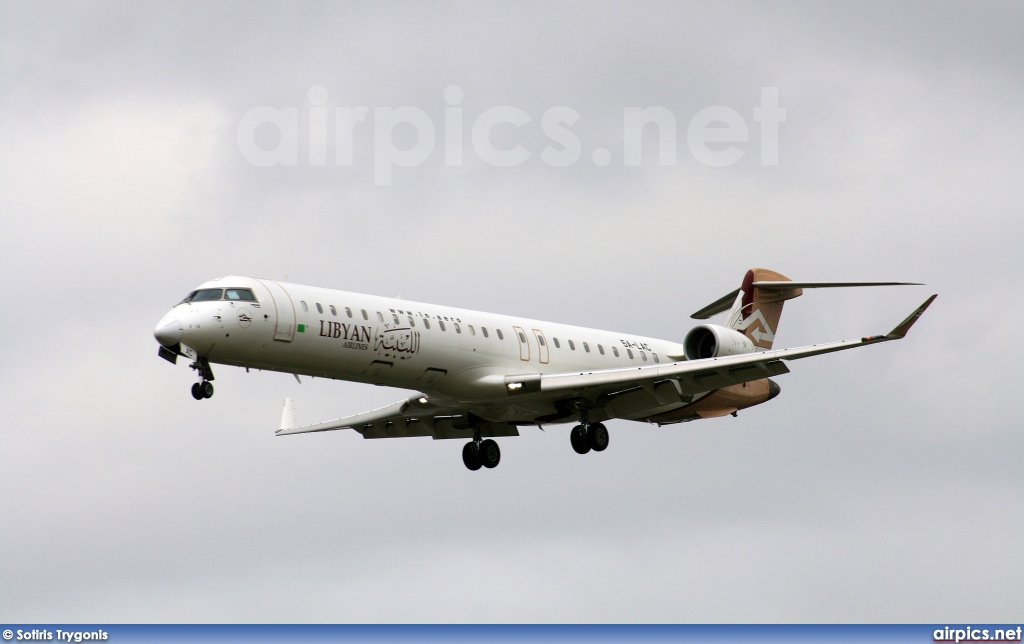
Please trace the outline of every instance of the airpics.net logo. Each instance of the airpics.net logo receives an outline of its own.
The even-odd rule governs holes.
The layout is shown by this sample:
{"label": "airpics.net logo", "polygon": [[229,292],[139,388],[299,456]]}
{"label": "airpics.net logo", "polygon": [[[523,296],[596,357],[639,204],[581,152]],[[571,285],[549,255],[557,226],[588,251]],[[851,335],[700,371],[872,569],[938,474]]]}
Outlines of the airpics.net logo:
{"label": "airpics.net logo", "polygon": [[951,627],[947,626],[941,629],[934,629],[933,634],[933,642],[951,642],[955,643],[966,642],[1021,642],[1023,627],[990,628],[974,627],[970,626],[962,627]]}
{"label": "airpics.net logo", "polygon": [[[370,160],[375,186],[392,186],[396,168],[410,168],[425,163],[435,154],[439,137],[445,166],[462,167],[469,153],[490,166],[505,168],[519,166],[534,157],[554,168],[571,166],[584,160],[584,143],[573,129],[582,116],[570,106],[552,106],[539,119],[540,132],[547,138],[543,149],[529,150],[521,142],[496,146],[492,134],[499,129],[525,135],[539,124],[531,114],[515,106],[502,105],[465,115],[463,88],[451,84],[443,90],[443,122],[440,128],[425,110],[415,106],[375,107],[372,112],[368,106],[328,107],[329,92],[322,84],[311,87],[301,120],[308,123],[308,132],[300,132],[300,107],[257,106],[242,116],[237,127],[237,146],[244,160],[261,167],[300,165],[299,146],[308,147],[308,158],[300,162],[307,165],[350,167]],[[748,109],[753,128],[741,111],[725,106],[708,106],[695,113],[684,126],[687,149],[697,162],[713,167],[731,166],[758,147],[760,165],[778,166],[780,124],[786,121],[786,109],[780,106],[778,87],[761,87],[760,104]],[[678,162],[679,123],[673,111],[663,106],[624,107],[622,117],[622,165],[640,166],[644,157],[643,137],[648,128],[656,130],[658,165],[675,166]],[[588,147],[589,162],[598,167],[607,167],[615,160],[608,147]],[[356,147],[358,128],[372,128],[372,146]],[[411,130],[411,146],[396,143],[396,132],[408,144]],[[758,143],[751,146],[752,128],[757,130]],[[334,137],[328,137],[329,124],[333,126]]]}

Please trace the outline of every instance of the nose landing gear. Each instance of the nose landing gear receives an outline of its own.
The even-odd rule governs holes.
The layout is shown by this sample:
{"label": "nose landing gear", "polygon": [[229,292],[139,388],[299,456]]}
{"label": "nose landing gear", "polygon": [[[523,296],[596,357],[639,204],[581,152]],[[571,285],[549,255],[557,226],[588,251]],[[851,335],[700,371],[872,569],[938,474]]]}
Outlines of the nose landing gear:
{"label": "nose landing gear", "polygon": [[193,384],[191,390],[192,396],[197,400],[211,398],[214,392],[214,388],[211,382],[205,380]]}
{"label": "nose landing gear", "polygon": [[202,381],[193,384],[191,390],[192,396],[197,400],[207,399],[212,397],[214,393],[214,388],[211,381],[215,378],[207,358],[199,358],[189,366],[191,369],[198,371]]}

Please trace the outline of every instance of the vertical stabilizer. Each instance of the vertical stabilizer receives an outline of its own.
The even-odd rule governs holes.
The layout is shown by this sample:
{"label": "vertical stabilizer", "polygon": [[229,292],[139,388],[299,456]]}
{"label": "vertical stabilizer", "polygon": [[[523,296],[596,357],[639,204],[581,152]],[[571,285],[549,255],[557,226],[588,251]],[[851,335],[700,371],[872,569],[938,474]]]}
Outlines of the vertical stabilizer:
{"label": "vertical stabilizer", "polygon": [[790,279],[776,272],[761,268],[754,268],[747,271],[728,316],[726,326],[741,332],[749,338],[757,348],[766,350],[772,347],[783,307],[784,301],[800,296],[803,291],[799,288],[777,288],[767,289],[755,287],[753,282],[790,282]]}

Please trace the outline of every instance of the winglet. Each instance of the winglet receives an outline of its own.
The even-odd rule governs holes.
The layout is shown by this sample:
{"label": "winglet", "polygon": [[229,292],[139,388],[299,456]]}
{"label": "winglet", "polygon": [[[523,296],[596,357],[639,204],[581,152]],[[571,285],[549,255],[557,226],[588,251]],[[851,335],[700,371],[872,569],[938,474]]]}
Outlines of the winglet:
{"label": "winglet", "polygon": [[886,336],[887,339],[902,339],[917,320],[931,304],[937,296],[937,294],[933,294],[921,305],[912,313],[891,331]]}
{"label": "winglet", "polygon": [[295,420],[294,407],[293,401],[289,398],[285,398],[281,416],[280,427],[278,432],[296,428],[297,424]]}

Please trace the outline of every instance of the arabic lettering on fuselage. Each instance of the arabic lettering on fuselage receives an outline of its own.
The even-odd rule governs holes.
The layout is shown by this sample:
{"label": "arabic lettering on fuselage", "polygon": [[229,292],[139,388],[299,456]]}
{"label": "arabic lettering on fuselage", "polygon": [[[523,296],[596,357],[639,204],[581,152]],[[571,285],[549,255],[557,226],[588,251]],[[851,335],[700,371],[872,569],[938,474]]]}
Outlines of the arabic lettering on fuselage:
{"label": "arabic lettering on fuselage", "polygon": [[376,334],[374,346],[374,351],[392,352],[396,354],[414,354],[419,351],[420,337],[420,333],[409,327],[397,328],[378,330]]}

